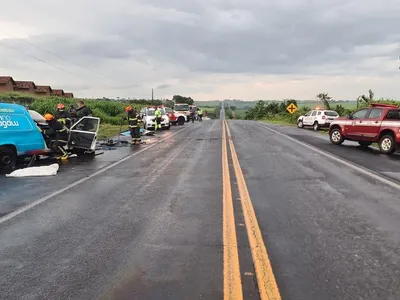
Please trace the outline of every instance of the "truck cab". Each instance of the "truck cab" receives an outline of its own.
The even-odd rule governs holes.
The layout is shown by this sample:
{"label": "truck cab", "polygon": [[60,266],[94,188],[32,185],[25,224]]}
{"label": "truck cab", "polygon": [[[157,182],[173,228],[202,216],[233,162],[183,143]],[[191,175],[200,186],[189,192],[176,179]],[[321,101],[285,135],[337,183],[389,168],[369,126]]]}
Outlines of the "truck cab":
{"label": "truck cab", "polygon": [[[38,112],[31,110],[27,111],[25,107],[15,104],[0,103],[0,170],[10,170],[14,169],[18,158],[28,157],[37,154],[47,154],[51,152],[47,146],[44,136],[42,132],[47,128],[48,124]],[[89,152],[94,154],[95,150],[97,137],[100,123],[100,119],[95,117],[83,117],[71,127],[69,134],[68,147],[70,152],[77,153]]]}
{"label": "truck cab", "polygon": [[331,143],[338,145],[342,144],[345,140],[356,141],[363,147],[369,147],[373,142],[377,142],[381,153],[386,154],[390,154],[394,153],[400,144],[400,109],[397,105],[377,104],[371,104],[371,107],[362,108],[344,117],[340,117],[331,123],[329,131],[330,139]]}
{"label": "truck cab", "polygon": [[186,103],[175,103],[174,107],[174,111],[184,114],[186,117],[186,118],[187,123],[190,119],[190,106]]}

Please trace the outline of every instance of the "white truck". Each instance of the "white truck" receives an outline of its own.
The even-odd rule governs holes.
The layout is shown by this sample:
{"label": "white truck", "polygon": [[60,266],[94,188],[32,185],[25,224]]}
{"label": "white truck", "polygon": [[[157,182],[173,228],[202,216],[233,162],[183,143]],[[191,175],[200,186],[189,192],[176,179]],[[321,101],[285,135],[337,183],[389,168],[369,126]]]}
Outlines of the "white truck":
{"label": "white truck", "polygon": [[314,130],[318,130],[321,128],[329,128],[330,124],[336,119],[340,116],[339,115],[336,111],[331,110],[319,109],[314,109],[304,115],[300,116],[297,120],[297,125],[300,129],[306,126],[312,126]]}

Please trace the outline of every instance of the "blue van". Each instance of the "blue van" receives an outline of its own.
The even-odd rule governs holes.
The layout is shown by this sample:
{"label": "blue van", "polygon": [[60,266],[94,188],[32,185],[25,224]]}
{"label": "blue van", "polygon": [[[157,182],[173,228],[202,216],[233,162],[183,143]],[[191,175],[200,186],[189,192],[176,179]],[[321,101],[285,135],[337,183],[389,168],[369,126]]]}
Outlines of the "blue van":
{"label": "blue van", "polygon": [[42,151],[45,152],[47,148],[43,136],[41,132],[27,110],[23,106],[15,104],[0,103],[0,169],[14,168],[16,160],[18,156],[31,155]]}
{"label": "blue van", "polygon": [[[12,170],[15,166],[18,157],[22,157],[31,156],[35,154],[44,154],[50,152],[47,146],[40,128],[46,128],[46,122],[40,114],[34,111],[29,111],[23,106],[15,104],[0,103],[0,170]],[[100,119],[95,117],[84,117],[71,127],[69,137],[68,146],[71,151],[77,153],[89,152],[94,153],[96,145],[97,136],[100,123]]]}

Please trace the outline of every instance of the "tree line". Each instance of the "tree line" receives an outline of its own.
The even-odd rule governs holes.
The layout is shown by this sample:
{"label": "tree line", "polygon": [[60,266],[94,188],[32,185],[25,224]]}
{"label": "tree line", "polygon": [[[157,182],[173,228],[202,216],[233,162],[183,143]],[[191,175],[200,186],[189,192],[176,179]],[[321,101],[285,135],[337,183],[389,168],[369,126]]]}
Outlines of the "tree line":
{"label": "tree line", "polygon": [[[276,119],[282,120],[290,122],[295,122],[300,115],[303,115],[313,109],[307,106],[301,107],[292,115],[286,109],[289,104],[294,103],[298,108],[298,102],[294,99],[286,99],[282,101],[267,101],[261,100],[257,102],[255,106],[246,112],[244,118],[248,120],[256,120],[267,119],[271,120]],[[364,94],[359,96],[356,100],[356,107],[349,109],[340,104],[335,103],[334,99],[326,92],[316,94],[316,98],[320,103],[322,107],[328,110],[334,110],[341,116],[346,115],[362,107],[366,107],[373,102],[376,103],[380,103],[400,105],[400,101],[380,98],[376,100],[374,92],[370,89],[367,95]]]}

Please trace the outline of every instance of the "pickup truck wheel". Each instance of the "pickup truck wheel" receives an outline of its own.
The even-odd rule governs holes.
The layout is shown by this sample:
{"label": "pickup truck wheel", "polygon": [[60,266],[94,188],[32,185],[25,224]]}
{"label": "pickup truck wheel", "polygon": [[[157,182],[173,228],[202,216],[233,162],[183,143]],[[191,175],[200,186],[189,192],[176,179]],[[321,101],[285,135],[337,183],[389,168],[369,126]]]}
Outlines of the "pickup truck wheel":
{"label": "pickup truck wheel", "polygon": [[313,126],[313,129],[316,131],[318,131],[320,128],[319,124],[317,123],[319,122],[315,122]]}
{"label": "pickup truck wheel", "polygon": [[330,135],[330,140],[332,144],[339,145],[343,143],[344,142],[344,138],[342,134],[340,129],[339,128],[335,128],[331,130]]}
{"label": "pickup truck wheel", "polygon": [[2,170],[6,172],[11,172],[15,168],[17,157],[15,150],[5,147],[0,147],[0,170]]}
{"label": "pickup truck wheel", "polygon": [[299,120],[297,124],[298,128],[303,128],[304,126],[303,121],[301,120]]}
{"label": "pickup truck wheel", "polygon": [[390,134],[382,136],[379,142],[379,148],[381,153],[386,154],[393,154],[391,153],[395,152],[396,148],[394,137],[391,135]]}
{"label": "pickup truck wheel", "polygon": [[362,148],[366,148],[370,146],[372,143],[373,142],[364,141],[360,141],[358,142],[359,144]]}
{"label": "pickup truck wheel", "polygon": [[181,116],[181,117],[178,118],[178,125],[184,125],[185,121],[185,118]]}

